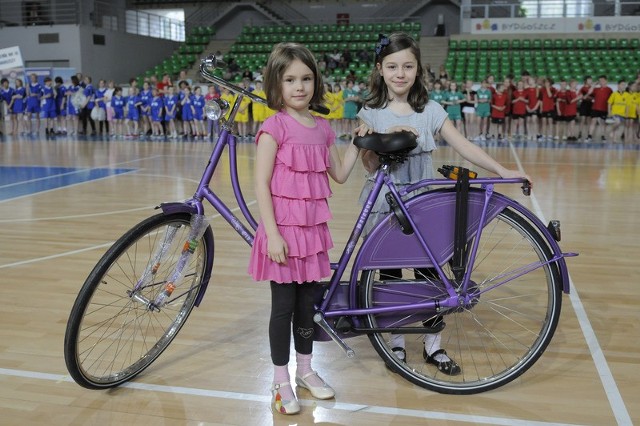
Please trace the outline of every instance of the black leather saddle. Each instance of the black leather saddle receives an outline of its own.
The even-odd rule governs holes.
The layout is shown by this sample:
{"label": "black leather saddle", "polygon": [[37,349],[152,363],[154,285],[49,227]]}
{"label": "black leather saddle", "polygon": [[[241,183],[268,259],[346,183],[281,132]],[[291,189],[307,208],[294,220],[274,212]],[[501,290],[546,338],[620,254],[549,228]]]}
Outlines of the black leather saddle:
{"label": "black leather saddle", "polygon": [[405,154],[417,147],[417,137],[414,133],[406,131],[400,131],[402,132],[384,133],[371,133],[361,137],[357,135],[352,142],[359,148],[371,150],[381,155]]}

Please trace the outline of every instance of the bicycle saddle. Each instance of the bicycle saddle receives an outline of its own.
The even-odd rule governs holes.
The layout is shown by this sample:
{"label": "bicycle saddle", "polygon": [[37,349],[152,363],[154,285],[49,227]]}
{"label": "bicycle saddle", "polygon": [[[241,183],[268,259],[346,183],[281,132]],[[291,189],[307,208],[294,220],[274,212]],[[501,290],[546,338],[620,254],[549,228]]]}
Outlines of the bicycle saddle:
{"label": "bicycle saddle", "polygon": [[361,137],[360,136],[356,136],[353,141],[354,145],[360,148],[374,151],[379,154],[391,154],[412,151],[417,145],[417,136],[411,132],[405,131],[400,132],[386,133],[371,133]]}

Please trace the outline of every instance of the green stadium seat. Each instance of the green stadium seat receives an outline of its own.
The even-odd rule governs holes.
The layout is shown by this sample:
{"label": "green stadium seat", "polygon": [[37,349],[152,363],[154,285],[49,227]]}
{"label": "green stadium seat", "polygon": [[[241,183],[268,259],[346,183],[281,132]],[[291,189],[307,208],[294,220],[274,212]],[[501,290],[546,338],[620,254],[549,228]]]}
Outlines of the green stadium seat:
{"label": "green stadium seat", "polygon": [[500,46],[499,40],[495,39],[491,39],[489,43],[489,48],[492,50],[497,50],[501,47]]}
{"label": "green stadium seat", "polygon": [[469,49],[472,50],[476,50],[479,48],[479,44],[477,40],[473,39],[469,41]]}
{"label": "green stadium seat", "polygon": [[523,39],[522,42],[522,49],[526,50],[524,51],[529,51],[532,47],[532,43],[530,39]]}
{"label": "green stadium seat", "polygon": [[599,49],[607,49],[607,40],[603,38],[599,38],[601,39],[597,39],[596,43],[596,47]]}
{"label": "green stadium seat", "polygon": [[585,42],[585,48],[588,49],[595,49],[596,47],[596,41],[593,39],[586,39]]}
{"label": "green stadium seat", "polygon": [[511,47],[511,44],[509,40],[507,39],[503,39],[501,40],[500,41],[500,49],[504,52],[508,51]]}
{"label": "green stadium seat", "polygon": [[[629,47],[632,49],[638,49],[640,46],[640,39],[636,38],[631,38],[629,42]],[[638,53],[637,51],[636,53]]]}
{"label": "green stadium seat", "polygon": [[450,39],[449,42],[449,50],[451,51],[455,51],[459,49],[458,41],[453,39]]}
{"label": "green stadium seat", "polygon": [[532,42],[531,48],[536,50],[540,50],[542,47],[542,41],[539,39],[533,39]]}
{"label": "green stadium seat", "polygon": [[554,48],[553,45],[553,41],[550,39],[545,39],[542,41],[542,45],[543,49],[548,50]]}
{"label": "green stadium seat", "polygon": [[515,39],[511,40],[511,49],[514,50],[519,50],[522,48],[521,41],[520,39]]}

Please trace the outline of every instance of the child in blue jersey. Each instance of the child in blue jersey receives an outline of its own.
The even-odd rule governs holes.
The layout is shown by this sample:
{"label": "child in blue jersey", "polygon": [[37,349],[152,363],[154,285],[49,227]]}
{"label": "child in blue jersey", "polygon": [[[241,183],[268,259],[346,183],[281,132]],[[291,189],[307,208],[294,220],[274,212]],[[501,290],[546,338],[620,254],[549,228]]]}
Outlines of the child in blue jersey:
{"label": "child in blue jersey", "polygon": [[108,136],[109,132],[109,126],[106,120],[106,96],[107,88],[105,80],[101,79],[98,84],[95,94],[95,100],[97,107],[101,108],[105,113],[103,114],[104,120],[98,120],[98,133],[103,135],[103,130]]}
{"label": "child in blue jersey", "polygon": [[[0,81],[0,110],[2,107],[2,101],[7,105],[7,114],[11,114],[10,111],[10,107],[12,99],[14,93],[14,89],[9,86],[9,82],[7,78],[2,78]],[[12,128],[12,133],[15,132],[15,128]]]}
{"label": "child in blue jersey", "polygon": [[52,86],[52,80],[49,76],[44,79],[44,85],[42,88],[42,103],[41,110],[42,116],[45,120],[45,132],[47,137],[55,135],[54,127],[54,121],[57,117],[56,112],[55,98],[56,94],[54,89]]}
{"label": "child in blue jersey", "polygon": [[141,130],[144,135],[151,129],[150,112],[150,107],[152,96],[153,98],[151,87],[148,81],[143,82],[143,87],[140,93],[140,114]]}
{"label": "child in blue jersey", "polygon": [[67,98],[66,104],[67,114],[67,128],[70,135],[75,135],[79,130],[79,122],[78,118],[80,111],[77,105],[72,102],[73,96],[78,92],[82,90],[82,87],[80,86],[80,82],[77,76],[73,75],[70,79],[69,86],[68,84],[66,92]]}
{"label": "child in blue jersey", "polygon": [[122,88],[117,85],[114,89],[110,104],[113,111],[112,119],[113,127],[113,134],[115,137],[122,138],[123,134],[123,123],[124,115],[125,99],[122,95]]}
{"label": "child in blue jersey", "polygon": [[23,123],[25,104],[26,90],[21,79],[16,79],[14,91],[12,96],[12,100],[8,107],[11,115],[12,127],[12,134],[16,135],[24,132],[24,123]]}
{"label": "child in blue jersey", "polygon": [[129,138],[137,136],[139,133],[139,127],[140,113],[139,109],[141,106],[142,102],[140,98],[139,89],[133,85],[129,90],[129,94],[126,99],[127,110],[127,114],[125,123],[127,131],[126,137]]}
{"label": "child in blue jersey", "polygon": [[164,104],[163,100],[159,93],[158,89],[154,87],[152,90],[152,98],[150,104],[150,115],[152,130],[152,137],[162,137],[162,124]]}
{"label": "child in blue jersey", "polygon": [[167,125],[167,134],[172,138],[177,138],[177,133],[175,121],[177,109],[178,102],[178,97],[175,93],[175,88],[172,86],[165,86],[164,102],[164,106],[165,110],[164,119]]}
{"label": "child in blue jersey", "polygon": [[195,128],[193,123],[194,115],[194,109],[192,103],[193,96],[189,87],[188,86],[183,89],[183,97],[181,101],[182,109],[182,116],[184,136],[187,137],[195,133]]}
{"label": "child in blue jersey", "polygon": [[196,86],[194,90],[194,94],[192,99],[193,113],[194,111],[193,117],[194,119],[192,125],[194,129],[195,137],[204,139],[205,135],[204,118],[204,111],[205,99],[201,92],[201,86]]}
{"label": "child in blue jersey", "polygon": [[66,119],[67,113],[66,104],[67,98],[66,93],[67,89],[64,85],[61,77],[57,76],[54,80],[55,84],[54,88],[56,93],[55,98],[56,122],[56,134],[66,134]]}
{"label": "child in blue jersey", "polygon": [[[25,120],[27,120],[27,132],[36,135],[40,127],[40,119],[41,105],[40,107],[42,92],[42,87],[38,81],[37,75],[34,73],[30,75],[30,81],[26,88],[26,95]],[[32,121],[35,117],[36,123],[34,128]]]}
{"label": "child in blue jersey", "polygon": [[86,98],[85,104],[81,110],[79,111],[83,129],[82,131],[85,135],[87,132],[87,121],[90,125],[92,130],[92,136],[96,135],[96,129],[95,122],[91,116],[91,111],[95,105],[95,90],[92,84],[92,80],[90,76],[85,76],[84,79],[85,87],[84,85],[83,93]]}

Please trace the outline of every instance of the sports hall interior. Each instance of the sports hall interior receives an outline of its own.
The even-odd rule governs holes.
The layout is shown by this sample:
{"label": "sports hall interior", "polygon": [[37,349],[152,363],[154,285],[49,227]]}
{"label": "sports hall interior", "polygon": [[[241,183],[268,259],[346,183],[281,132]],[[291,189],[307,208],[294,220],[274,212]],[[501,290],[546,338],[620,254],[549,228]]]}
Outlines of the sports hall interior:
{"label": "sports hall interior", "polygon": [[[12,134],[10,115],[3,104],[0,144],[0,271],[3,299],[0,314],[0,423],[8,425],[315,425],[470,425],[628,425],[640,423],[639,325],[640,147],[637,115],[618,140],[607,139],[611,124],[600,121],[592,142],[512,137],[471,139],[504,165],[527,174],[534,180],[531,196],[499,187],[542,219],[561,221],[563,251],[578,252],[579,256],[568,260],[572,291],[564,296],[560,323],[548,348],[532,368],[504,387],[474,395],[444,395],[415,386],[385,367],[365,335],[349,340],[357,356],[349,359],[334,342],[315,343],[313,364],[338,392],[334,400],[319,401],[303,390],[297,391],[303,410],[296,416],[283,416],[270,410],[272,367],[268,345],[269,286],[252,280],[247,271],[250,247],[208,206],[217,249],[209,292],[168,349],[149,367],[131,381],[109,390],[86,390],[75,383],[66,369],[62,346],[71,307],[88,274],[108,248],[133,225],[154,214],[159,203],[192,197],[215,143],[215,138],[119,138],[102,135],[59,133],[45,136],[44,122],[30,134]],[[198,73],[201,58],[217,52],[239,64],[240,69],[260,72],[276,42],[297,40],[318,55],[335,50],[352,52],[353,61],[326,74],[331,81],[342,81],[351,72],[366,83],[379,34],[404,31],[419,41],[422,64],[437,72],[441,64],[452,81],[479,83],[491,73],[497,82],[522,73],[581,83],[586,75],[606,75],[614,91],[619,80],[640,84],[640,1],[398,0],[179,1],[175,0],[38,0],[23,2],[0,0],[0,51],[18,46],[25,69],[69,69],[98,79],[113,80],[127,90],[132,79],[142,84],[147,78],[169,74],[175,83],[181,71],[195,85],[209,85]],[[357,201],[367,172],[359,162],[346,184],[332,186],[330,227],[336,247],[330,254],[335,262],[361,208]],[[254,188],[255,140],[246,137],[237,143],[240,183],[251,211],[258,217]],[[470,167],[484,177],[490,174],[469,164],[442,139],[433,153],[434,166],[452,164]],[[228,165],[223,162],[211,184],[225,201],[233,202]],[[167,10],[184,11],[184,22],[156,14]],[[351,140],[336,140],[342,154]],[[357,59],[360,51],[369,52],[369,61]]]}

